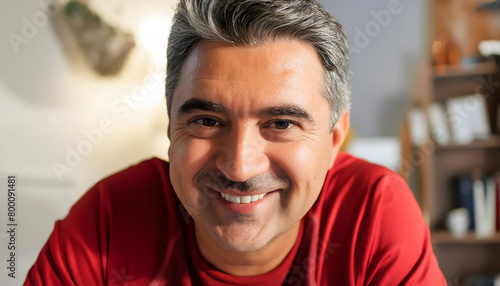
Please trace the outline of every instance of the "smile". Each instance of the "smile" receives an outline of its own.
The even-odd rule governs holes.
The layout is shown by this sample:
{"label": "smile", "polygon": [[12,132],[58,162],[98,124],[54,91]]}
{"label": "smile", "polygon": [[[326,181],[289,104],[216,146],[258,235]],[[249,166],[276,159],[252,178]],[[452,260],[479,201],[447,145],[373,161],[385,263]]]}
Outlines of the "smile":
{"label": "smile", "polygon": [[248,203],[257,201],[263,198],[267,193],[260,194],[256,195],[246,196],[236,196],[228,194],[222,193],[220,193],[222,197],[223,198],[228,201],[233,203],[240,204],[248,204]]}

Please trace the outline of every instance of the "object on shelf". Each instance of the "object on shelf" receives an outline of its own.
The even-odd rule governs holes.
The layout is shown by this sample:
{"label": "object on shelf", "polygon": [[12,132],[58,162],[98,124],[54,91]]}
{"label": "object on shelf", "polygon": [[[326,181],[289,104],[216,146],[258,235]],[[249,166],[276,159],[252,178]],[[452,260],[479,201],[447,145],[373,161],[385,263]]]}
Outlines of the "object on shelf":
{"label": "object on shelf", "polygon": [[488,237],[494,234],[497,227],[497,219],[500,218],[500,209],[497,207],[500,202],[497,197],[500,192],[500,172],[493,176],[482,176],[480,169],[475,169],[469,174],[463,174],[458,176],[453,179],[454,190],[455,194],[455,207],[460,208],[465,208],[468,212],[469,222],[470,220],[469,230],[474,231],[478,238]]}
{"label": "object on shelf", "polygon": [[460,66],[461,58],[461,53],[458,47],[454,42],[449,36],[444,36],[439,39],[434,41],[432,44],[432,55],[436,74],[442,74],[446,72],[448,66]]}
{"label": "object on shelf", "polygon": [[495,180],[493,177],[489,177],[482,179],[480,173],[476,171],[473,175],[473,196],[475,216],[475,233],[478,238],[482,238],[491,236],[495,233],[496,225],[496,189]]}
{"label": "object on shelf", "polygon": [[491,134],[488,122],[486,105],[484,97],[479,94],[476,94],[467,96],[449,98],[446,103],[452,141],[456,144],[470,144],[475,139],[485,139]]}
{"label": "object on shelf", "polygon": [[447,224],[448,228],[453,236],[457,238],[461,238],[465,236],[469,227],[470,223],[469,214],[467,208],[458,208],[450,211],[447,217]]}
{"label": "object on shelf", "polygon": [[408,120],[409,124],[410,134],[411,141],[414,146],[421,146],[425,144],[429,139],[428,135],[429,133],[427,126],[427,122],[426,117],[424,111],[420,108],[411,108],[408,114]]}
{"label": "object on shelf", "polygon": [[500,134],[500,101],[497,107],[497,114],[496,112],[497,116],[496,129],[497,134]]}
{"label": "object on shelf", "polygon": [[122,68],[131,50],[135,45],[134,37],[130,33],[124,32],[110,25],[102,20],[98,15],[93,12],[84,4],[76,0],[72,0],[67,3],[65,7],[65,18],[83,53],[87,61],[95,71],[102,75],[112,75],[118,73]]}
{"label": "object on shelf", "polygon": [[486,101],[484,97],[480,94],[474,94],[466,97],[465,102],[467,104],[470,111],[470,116],[469,127],[470,125],[475,139],[484,139],[488,138],[491,134],[490,127],[488,121],[488,111]]}
{"label": "object on shelf", "polygon": [[464,208],[468,210],[469,220],[470,224],[469,225],[469,229],[473,231],[475,230],[475,221],[476,223],[475,214],[474,202],[473,189],[473,182],[472,178],[470,174],[464,174],[460,175],[454,179],[455,192],[456,200],[456,206],[459,208]]}
{"label": "object on shelf", "polygon": [[450,142],[450,134],[448,126],[446,114],[442,105],[438,103],[432,103],[428,109],[429,123],[431,130],[432,136],[436,143],[440,145],[448,145]]}
{"label": "object on shelf", "polygon": [[491,56],[492,55],[500,55],[500,41],[496,40],[490,40],[488,41],[483,41],[479,43],[479,51],[482,56],[487,57]]}
{"label": "object on shelf", "polygon": [[447,66],[446,52],[446,48],[445,43],[441,40],[437,40],[432,43],[432,53],[433,61],[436,71],[441,71],[442,68]]}
{"label": "object on shelf", "polygon": [[497,230],[500,231],[500,172],[498,172],[495,174],[496,186],[496,194],[497,202],[496,209],[497,215],[496,213]]}

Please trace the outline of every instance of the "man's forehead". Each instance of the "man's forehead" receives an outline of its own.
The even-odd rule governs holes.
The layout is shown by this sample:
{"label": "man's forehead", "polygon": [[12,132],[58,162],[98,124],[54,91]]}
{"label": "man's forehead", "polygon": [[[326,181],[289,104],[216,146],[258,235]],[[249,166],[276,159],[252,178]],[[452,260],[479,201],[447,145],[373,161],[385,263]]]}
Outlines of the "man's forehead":
{"label": "man's forehead", "polygon": [[[313,47],[308,44],[295,40],[290,40],[284,39],[272,42],[266,42],[254,46],[234,45],[225,43],[210,41],[201,41],[188,56],[185,65],[185,69],[192,79],[197,78],[216,78],[224,80],[243,80],[241,79],[268,81],[273,79],[269,77],[281,77],[282,80],[290,79],[297,75],[309,77],[313,80],[319,81],[323,79],[323,67],[320,59]],[[294,78],[291,83],[298,82]],[[248,71],[254,71],[249,74]]]}
{"label": "man's forehead", "polygon": [[[287,40],[267,43],[256,46],[238,46],[217,42],[202,41],[195,48],[188,57],[183,67],[177,88],[173,98],[173,113],[179,116],[191,110],[245,112],[264,115],[279,114],[283,115],[288,114],[308,120],[314,117],[311,107],[318,105],[313,103],[319,101],[321,106],[329,106],[327,101],[323,94],[323,67],[314,49],[307,44],[297,41]],[[330,113],[328,107],[325,112]]]}

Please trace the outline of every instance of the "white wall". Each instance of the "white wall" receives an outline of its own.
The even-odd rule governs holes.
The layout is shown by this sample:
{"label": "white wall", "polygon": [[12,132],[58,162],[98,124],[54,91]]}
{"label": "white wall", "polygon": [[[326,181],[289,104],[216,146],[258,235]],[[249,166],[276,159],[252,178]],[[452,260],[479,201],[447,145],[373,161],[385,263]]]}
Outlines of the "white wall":
{"label": "white wall", "polygon": [[[351,69],[352,98],[351,125],[358,136],[364,137],[385,136],[398,136],[400,122],[405,108],[411,101],[416,70],[421,62],[427,60],[428,42],[428,35],[427,30],[429,13],[427,9],[428,1],[408,0],[379,0],[375,1],[357,0],[320,0],[330,12],[342,24],[348,38],[351,51]],[[363,33],[367,38],[362,38]]]}
{"label": "white wall", "polygon": [[[69,61],[62,44],[52,25],[54,19],[62,14],[60,10],[53,16],[46,17],[47,13],[37,1],[4,1],[0,3],[0,204],[0,285],[21,285],[25,276],[51,231],[55,220],[64,217],[72,204],[93,184],[102,177],[152,156],[166,158],[168,147],[166,132],[167,119],[164,97],[164,70],[154,70],[147,48],[138,43],[125,70],[119,76],[102,78],[77,61]],[[149,1],[150,7],[136,1],[108,1],[100,7],[120,16],[127,30],[137,27],[146,16],[172,17],[171,1]],[[7,229],[7,174],[15,174],[17,178],[16,193],[16,233],[16,279],[7,277],[8,242]],[[69,168],[58,176],[54,170],[55,161]],[[23,43],[12,45],[10,38],[14,34],[24,38]],[[79,161],[70,150],[84,152]],[[93,139],[89,140],[86,133],[93,133]],[[146,90],[142,97],[138,90]],[[158,66],[164,67],[164,63],[159,62]]]}

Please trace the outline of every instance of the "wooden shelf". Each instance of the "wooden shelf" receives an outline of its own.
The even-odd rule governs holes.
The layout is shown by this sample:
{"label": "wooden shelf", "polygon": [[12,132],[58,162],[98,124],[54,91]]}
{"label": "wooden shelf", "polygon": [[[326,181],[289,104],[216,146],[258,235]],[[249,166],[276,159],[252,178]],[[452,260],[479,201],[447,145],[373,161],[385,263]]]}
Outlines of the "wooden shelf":
{"label": "wooden shelf", "polygon": [[468,66],[452,66],[444,67],[442,72],[434,71],[434,79],[443,79],[461,77],[475,76],[480,75],[497,73],[498,69],[496,62],[492,61],[483,62]]}
{"label": "wooden shelf", "polygon": [[[490,100],[498,95],[498,89],[493,90],[494,86],[489,86],[489,82],[495,83],[499,81],[500,75],[499,67],[496,62],[483,62],[470,67],[465,67],[447,68],[446,71],[441,74],[434,73],[432,80],[432,89],[431,102],[444,102],[448,99],[454,97],[479,93],[488,94]],[[494,105],[494,101],[490,104]]]}
{"label": "wooden shelf", "polygon": [[431,240],[433,244],[465,244],[469,245],[482,244],[500,244],[500,232],[496,232],[493,236],[484,238],[477,238],[473,232],[468,232],[464,237],[460,238],[454,237],[450,232],[446,231],[433,231],[431,234]]}
{"label": "wooden shelf", "polygon": [[500,148],[500,136],[498,135],[493,135],[489,137],[488,138],[479,140],[475,140],[469,144],[461,145],[454,144],[444,145],[440,145],[436,144],[436,151],[441,151],[464,150],[485,149]]}
{"label": "wooden shelf", "polygon": [[[406,153],[403,162],[410,162],[407,178],[418,199],[424,217],[431,227],[431,238],[433,249],[446,280],[459,285],[464,277],[471,274],[492,273],[500,273],[500,230],[488,238],[477,238],[473,231],[460,238],[455,238],[446,228],[446,218],[450,211],[457,207],[454,180],[459,174],[468,174],[474,169],[480,169],[484,175],[491,175],[500,172],[500,132],[498,124],[500,116],[498,109],[500,105],[500,88],[494,85],[500,81],[500,57],[478,58],[478,43],[492,38],[490,15],[476,12],[476,8],[482,0],[475,0],[471,2],[431,1],[432,22],[430,26],[432,33],[431,43],[442,44],[431,47],[433,55],[429,62],[442,63],[454,63],[469,58],[482,61],[454,66],[424,66],[420,75],[415,101],[424,110],[434,103],[446,104],[449,99],[464,96],[480,94],[484,96],[489,125],[495,135],[463,145],[453,144],[442,145],[429,144],[417,149],[410,149]],[[463,33],[453,33],[450,23],[460,23]]]}

